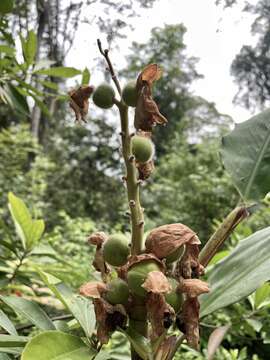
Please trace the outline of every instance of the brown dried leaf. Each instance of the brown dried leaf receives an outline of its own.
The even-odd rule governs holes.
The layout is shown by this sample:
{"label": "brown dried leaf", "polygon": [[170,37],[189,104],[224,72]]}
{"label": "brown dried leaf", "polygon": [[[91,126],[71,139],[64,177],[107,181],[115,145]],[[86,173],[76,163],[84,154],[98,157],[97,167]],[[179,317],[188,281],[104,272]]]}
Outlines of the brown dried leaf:
{"label": "brown dried leaf", "polygon": [[220,345],[224,337],[228,331],[230,327],[230,325],[225,325],[227,326],[222,326],[215,329],[211,334],[208,341],[207,352],[208,358],[206,359],[211,360],[212,360],[214,356],[216,351]]}
{"label": "brown dried leaf", "polygon": [[196,296],[195,298],[188,298],[184,301],[182,311],[182,318],[184,325],[185,329],[185,333],[188,345],[193,348],[197,350],[198,350],[199,346],[199,342],[200,338],[199,333],[199,311],[200,305],[198,300]]}
{"label": "brown dried leaf", "polygon": [[101,273],[101,276],[104,282],[108,281],[107,280],[107,276],[110,272],[110,268],[109,267],[104,260],[102,248],[98,246],[97,246],[94,259],[93,261],[93,265],[96,270]]}
{"label": "brown dried leaf", "polygon": [[84,120],[82,121],[87,122],[84,117],[87,115],[89,106],[89,98],[95,89],[91,86],[86,85],[84,86],[80,86],[77,90],[73,90],[68,93],[70,97],[70,107],[74,110],[76,119],[76,121]]}
{"label": "brown dried leaf", "polygon": [[180,223],[175,223],[161,226],[156,228],[151,231],[147,237],[145,245],[147,251],[155,254],[159,258],[164,258],[172,253],[181,246],[187,243],[194,243],[198,244],[200,241],[197,236],[195,232],[185,225]]}
{"label": "brown dried leaf", "polygon": [[155,354],[155,359],[158,360],[166,360],[171,351],[174,347],[176,343],[177,339],[177,337],[175,336],[171,336],[166,338],[165,339],[161,344]]}
{"label": "brown dried leaf", "polygon": [[162,71],[160,67],[156,64],[150,64],[144,68],[141,73],[139,77],[140,77],[142,81],[145,81],[151,85],[152,85],[152,83],[160,78],[162,74]]}
{"label": "brown dried leaf", "polygon": [[200,264],[198,259],[199,253],[199,249],[198,245],[190,245],[189,242],[186,246],[186,250],[184,255],[181,261],[178,265],[176,272],[178,273],[178,276],[182,276],[186,279],[192,278],[196,278],[203,274],[204,272],[204,267]]}
{"label": "brown dried leaf", "polygon": [[80,287],[80,294],[87,297],[96,298],[100,298],[102,295],[106,290],[106,286],[104,283],[100,282],[88,282]]}
{"label": "brown dried leaf", "polygon": [[160,293],[166,293],[171,292],[172,288],[168,280],[164,274],[162,272],[158,271],[153,271],[148,274],[148,275],[145,281],[142,285],[142,286],[147,292]]}
{"label": "brown dried leaf", "polygon": [[190,297],[196,297],[204,293],[208,293],[210,290],[208,283],[199,279],[184,279],[181,284],[180,287],[181,292],[188,293],[186,294]]}
{"label": "brown dried leaf", "polygon": [[108,343],[110,335],[113,331],[115,331],[118,326],[121,327],[125,326],[127,319],[126,311],[122,305],[117,305],[113,306],[107,302],[103,299],[94,299],[93,304],[94,302],[94,307],[96,316],[97,326],[97,336],[102,345]]}
{"label": "brown dried leaf", "polygon": [[162,335],[167,328],[172,324],[175,318],[175,313],[172,307],[166,303],[165,299],[163,294],[149,293],[147,296],[146,304],[147,312],[148,317],[152,327],[152,332],[151,336],[153,340]]}

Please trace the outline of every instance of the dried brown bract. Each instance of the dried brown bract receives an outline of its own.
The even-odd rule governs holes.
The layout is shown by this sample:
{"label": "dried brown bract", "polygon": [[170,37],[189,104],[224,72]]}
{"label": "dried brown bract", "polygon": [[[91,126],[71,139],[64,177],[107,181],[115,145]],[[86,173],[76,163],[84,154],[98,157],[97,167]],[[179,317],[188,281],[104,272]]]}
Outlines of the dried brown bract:
{"label": "dried brown bract", "polygon": [[184,328],[184,332],[186,336],[187,342],[189,346],[197,350],[198,350],[200,337],[199,336],[199,312],[200,306],[197,297],[193,297],[195,298],[187,298],[184,303],[183,306],[181,318],[182,322],[183,320]]}
{"label": "dried brown bract", "polygon": [[102,294],[106,292],[106,286],[104,283],[100,282],[88,282],[80,287],[80,294],[87,297],[94,298],[101,298]]}
{"label": "dried brown bract", "polygon": [[195,232],[188,227],[180,223],[170,224],[161,226],[152,230],[147,237],[145,245],[147,252],[153,253],[159,258],[165,258],[176,250],[181,246],[187,243],[200,244],[200,241],[197,236]]}
{"label": "dried brown bract", "polygon": [[94,299],[93,304],[94,302],[94,307],[96,316],[97,326],[97,336],[101,344],[105,344],[108,343],[109,339],[111,333],[116,330],[117,326],[122,328],[125,327],[127,320],[127,315],[125,310],[123,306],[118,304],[118,305],[113,306],[107,302],[103,299]]}
{"label": "dried brown bract", "polygon": [[180,263],[176,266],[178,267],[177,269],[178,275],[183,276],[185,279],[196,278],[204,274],[204,267],[200,264],[198,259],[199,255],[199,249],[198,245],[194,244],[189,244],[189,242],[186,246],[186,250],[184,255]]}
{"label": "dried brown bract", "polygon": [[181,292],[185,293],[189,296],[187,297],[196,297],[204,293],[208,293],[210,290],[208,283],[199,279],[184,279],[179,287]]}
{"label": "dried brown bract", "polygon": [[167,120],[159,111],[158,107],[152,97],[152,88],[153,82],[159,79],[162,73],[160,69],[157,64],[150,64],[141,72],[137,80],[137,84],[136,84],[138,96],[137,105],[135,111],[135,116],[134,125],[137,130],[152,131],[153,126],[157,124],[166,124]]}
{"label": "dried brown bract", "polygon": [[148,274],[148,275],[145,281],[142,285],[142,286],[146,291],[154,293],[166,293],[171,292],[172,288],[167,278],[162,272],[157,271],[153,271]]}
{"label": "dried brown bract", "polygon": [[76,119],[76,122],[79,122],[81,120],[85,122],[86,123],[87,122],[85,118],[88,112],[89,104],[89,99],[94,90],[94,86],[90,86],[86,85],[88,86],[80,86],[77,90],[73,90],[68,93],[70,97],[70,107],[74,110]]}
{"label": "dried brown bract", "polygon": [[91,234],[87,239],[89,244],[95,245],[101,247],[104,242],[108,239],[108,235],[107,235],[103,232],[98,232]]}
{"label": "dried brown bract", "polygon": [[139,174],[139,180],[147,180],[153,172],[155,168],[153,160],[151,160],[147,162],[142,164],[143,163],[140,163],[136,164]]}
{"label": "dried brown bract", "polygon": [[163,294],[153,293],[149,293],[147,296],[146,305],[147,311],[147,315],[151,324],[152,332],[151,336],[153,340],[162,335],[166,329],[170,327],[174,321],[175,317],[175,313],[172,307],[166,303],[165,299]]}
{"label": "dried brown bract", "polygon": [[107,279],[107,275],[110,273],[110,269],[104,260],[102,248],[103,243],[108,239],[108,236],[103,232],[98,232],[93,234],[88,237],[88,243],[92,245],[96,245],[96,249],[95,256],[93,261],[93,265],[96,270],[101,273],[102,278],[105,283]]}

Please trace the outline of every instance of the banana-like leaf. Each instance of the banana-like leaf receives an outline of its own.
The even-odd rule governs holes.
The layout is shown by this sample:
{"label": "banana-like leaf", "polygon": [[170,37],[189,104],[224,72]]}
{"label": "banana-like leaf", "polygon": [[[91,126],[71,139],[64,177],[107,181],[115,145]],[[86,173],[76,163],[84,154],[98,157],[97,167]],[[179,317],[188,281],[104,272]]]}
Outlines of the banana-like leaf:
{"label": "banana-like leaf", "polygon": [[10,335],[18,335],[15,327],[11,321],[5,313],[1,310],[0,311],[0,327],[1,327],[7,331]]}
{"label": "banana-like leaf", "polygon": [[270,173],[269,169],[270,165],[270,109],[263,112],[242,123],[235,125],[235,129],[229,134],[222,138],[221,154],[225,168],[230,174],[235,185],[242,195],[244,199],[259,200],[263,198],[270,190]]}
{"label": "banana-like leaf", "polygon": [[32,338],[26,346],[22,353],[21,360],[85,360],[89,360],[93,359],[96,354],[96,351],[86,346],[82,339],[76,336],[57,331],[46,331]]}
{"label": "banana-like leaf", "polygon": [[96,321],[95,320],[95,314],[93,305],[90,300],[77,295],[73,293],[71,289],[59,279],[52,275],[44,272],[40,270],[37,270],[39,274],[43,281],[63,304],[73,315],[77,320],[83,329],[87,337],[91,337],[95,328]]}
{"label": "banana-like leaf", "polygon": [[24,347],[27,342],[29,339],[29,338],[21,336],[7,335],[0,334],[0,346],[1,348],[12,347]]}
{"label": "banana-like leaf", "polygon": [[266,281],[270,279],[270,226],[257,232],[245,239],[239,242],[236,248],[223,260],[217,264],[211,272],[207,280],[210,285],[210,293],[200,296],[201,308],[200,317],[202,317],[211,313],[219,309],[237,302],[246,297],[254,291]]}
{"label": "banana-like leaf", "polygon": [[12,308],[15,312],[20,314],[26,318],[30,321],[40,329],[45,330],[50,330],[55,329],[54,324],[44,311],[35,303],[31,301],[24,299],[20,297],[12,296],[0,296],[0,299],[7,305]]}

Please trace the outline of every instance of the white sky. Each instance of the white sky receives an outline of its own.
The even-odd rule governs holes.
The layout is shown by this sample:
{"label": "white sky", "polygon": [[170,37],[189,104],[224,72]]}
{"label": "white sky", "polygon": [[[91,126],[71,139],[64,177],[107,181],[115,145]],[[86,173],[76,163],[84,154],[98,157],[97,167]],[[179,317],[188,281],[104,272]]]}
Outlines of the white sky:
{"label": "white sky", "polygon": [[[244,0],[240,1],[240,4],[231,9],[223,10],[222,6],[215,6],[215,0],[157,0],[153,8],[149,10],[142,10],[140,17],[132,20],[134,30],[127,34],[127,39],[118,41],[120,50],[111,54],[112,59],[120,61],[121,66],[125,63],[121,61],[129,51],[129,45],[132,41],[141,42],[146,42],[153,27],[157,26],[161,27],[165,24],[172,24],[183,23],[187,29],[185,40],[188,55],[200,58],[196,69],[204,75],[204,79],[197,81],[193,87],[194,92],[210,101],[215,102],[219,111],[232,116],[237,123],[249,118],[252,114],[243,108],[232,103],[233,98],[237,91],[237,86],[233,83],[233,79],[230,75],[230,64],[243,45],[252,44],[255,40],[250,33],[250,27],[253,17],[248,14],[241,12]],[[91,60],[99,56],[98,50],[94,44],[97,33],[96,29],[89,31],[91,27],[81,24],[72,49],[67,60],[67,65],[82,68],[86,66],[91,67]],[[92,80],[98,79],[98,70],[96,74],[92,73]],[[106,35],[102,34],[97,36],[104,39]],[[98,10],[98,6],[91,11]],[[256,3],[258,1],[254,0],[250,2]]]}

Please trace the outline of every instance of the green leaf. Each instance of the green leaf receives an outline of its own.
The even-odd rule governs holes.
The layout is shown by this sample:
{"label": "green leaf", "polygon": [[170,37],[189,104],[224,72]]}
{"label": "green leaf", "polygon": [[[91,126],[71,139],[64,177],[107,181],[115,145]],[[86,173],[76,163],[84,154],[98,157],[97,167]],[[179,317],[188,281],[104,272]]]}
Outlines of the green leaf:
{"label": "green leaf", "polygon": [[253,117],[249,120],[235,125],[235,129],[229,134],[222,138],[222,142],[221,155],[226,169],[230,174],[236,187],[245,199],[260,200],[270,191],[270,173],[269,169],[270,161],[270,110],[266,110],[258,115]]}
{"label": "green leaf", "polygon": [[88,348],[82,340],[78,337],[68,334],[62,332],[54,331],[46,331],[32,338],[26,346],[22,353],[21,360],[85,360],[89,360],[93,359],[96,353],[93,349]]}
{"label": "green leaf", "polygon": [[1,0],[0,3],[0,14],[6,14],[12,12],[13,8],[13,0]]}
{"label": "green leaf", "polygon": [[264,284],[256,290],[255,295],[255,309],[258,309],[266,305],[266,304],[268,305],[270,301],[270,284],[268,283],[266,283]]}
{"label": "green leaf", "polygon": [[38,74],[51,76],[65,78],[70,78],[75,76],[81,74],[81,71],[75,68],[71,67],[52,67],[49,69],[42,69],[35,72],[36,73]]}
{"label": "green leaf", "polygon": [[0,53],[4,53],[8,55],[13,56],[15,52],[15,49],[10,47],[11,46],[4,45],[0,45]]}
{"label": "green leaf", "polygon": [[9,334],[14,335],[18,335],[15,327],[8,317],[7,316],[1,309],[0,311],[0,326],[8,332]]}
{"label": "green leaf", "polygon": [[9,205],[9,209],[11,213],[18,234],[20,238],[25,249],[31,249],[40,239],[45,229],[45,225],[43,220],[32,220],[30,213],[24,202],[20,198],[16,197],[13,193],[8,193]]}
{"label": "green leaf", "polygon": [[126,330],[118,330],[121,332],[125,335],[132,345],[137,354],[144,360],[148,360],[152,359],[152,350],[150,341],[146,338],[138,333],[133,329],[130,327]]}
{"label": "green leaf", "polygon": [[0,353],[0,360],[11,360],[11,359],[8,355],[4,353]]}
{"label": "green leaf", "polygon": [[7,335],[0,334],[0,346],[1,348],[10,347],[24,347],[27,342],[29,339],[29,338],[21,336]]}
{"label": "green leaf", "polygon": [[219,309],[239,301],[246,297],[254,291],[266,281],[270,279],[270,268],[269,264],[270,256],[270,226],[257,232],[240,242],[230,255],[216,265],[210,274],[207,280],[210,285],[211,291],[207,294],[200,296],[201,308],[200,316],[202,317],[211,313]]}
{"label": "green leaf", "polygon": [[45,330],[50,330],[55,329],[54,324],[44,311],[35,303],[31,301],[24,299],[20,297],[10,296],[1,296],[0,294],[0,299],[7,305],[11,307],[16,313],[20,314],[26,318],[40,329]]}
{"label": "green leaf", "polygon": [[44,81],[46,80],[42,81],[41,80],[41,84],[48,88],[53,90],[58,91],[58,86],[57,84],[50,81]]}
{"label": "green leaf", "polygon": [[91,337],[95,328],[95,314],[93,305],[90,300],[74,294],[68,286],[64,284],[61,280],[52,275],[39,270],[37,270],[40,276],[44,282],[69,311],[70,311],[77,320],[83,329],[87,337]]}
{"label": "green leaf", "polygon": [[13,110],[21,114],[28,116],[29,114],[29,109],[28,104],[26,100],[26,97],[21,94],[16,87],[9,83],[4,86],[5,95],[6,101]]}
{"label": "green leaf", "polygon": [[87,67],[83,70],[82,75],[82,85],[88,85],[90,80],[90,73]]}
{"label": "green leaf", "polygon": [[29,67],[34,61],[37,49],[37,37],[34,31],[32,30],[31,29],[28,33],[27,38],[25,39],[21,36],[20,35],[23,53],[25,61]]}
{"label": "green leaf", "polygon": [[15,355],[20,355],[22,351],[22,347],[0,347],[0,353],[4,352],[7,353]]}

